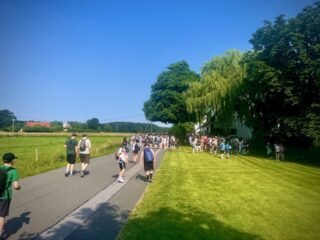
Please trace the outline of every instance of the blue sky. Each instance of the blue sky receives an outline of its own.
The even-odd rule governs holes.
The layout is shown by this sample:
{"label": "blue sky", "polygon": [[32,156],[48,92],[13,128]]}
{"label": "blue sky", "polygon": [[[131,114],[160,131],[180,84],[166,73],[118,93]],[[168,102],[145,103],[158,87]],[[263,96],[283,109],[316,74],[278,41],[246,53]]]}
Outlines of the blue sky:
{"label": "blue sky", "polygon": [[8,109],[14,113],[19,120],[64,121],[78,121],[83,122],[96,116],[101,123],[116,121],[146,122],[142,109],[144,101],[149,98],[152,84],[156,82],[157,77],[170,64],[183,60],[187,61],[191,69],[199,73],[203,65],[213,57],[221,54],[230,49],[238,49],[244,52],[252,48],[249,41],[253,33],[262,26],[264,20],[273,21],[277,15],[283,14],[288,18],[293,17],[306,6],[312,4],[314,0],[226,0],[221,1],[207,0],[85,0],[0,0],[0,81],[1,85],[0,109]]}

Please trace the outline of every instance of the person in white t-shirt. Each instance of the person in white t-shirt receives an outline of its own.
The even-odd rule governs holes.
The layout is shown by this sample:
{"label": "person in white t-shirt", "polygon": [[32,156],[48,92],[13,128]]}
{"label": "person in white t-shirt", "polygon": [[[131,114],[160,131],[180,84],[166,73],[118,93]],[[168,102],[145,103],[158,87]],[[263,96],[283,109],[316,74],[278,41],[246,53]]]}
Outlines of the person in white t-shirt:
{"label": "person in white t-shirt", "polygon": [[81,162],[81,177],[84,177],[85,173],[85,171],[90,162],[90,154],[91,142],[88,138],[86,134],[83,134],[83,138],[80,140],[78,145],[80,158]]}

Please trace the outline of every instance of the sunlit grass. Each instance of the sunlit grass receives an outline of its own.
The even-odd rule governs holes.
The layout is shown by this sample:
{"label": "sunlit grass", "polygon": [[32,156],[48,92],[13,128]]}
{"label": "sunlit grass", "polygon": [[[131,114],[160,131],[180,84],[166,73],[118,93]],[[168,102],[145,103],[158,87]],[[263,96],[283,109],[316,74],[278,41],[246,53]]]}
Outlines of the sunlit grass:
{"label": "sunlit grass", "polygon": [[155,182],[149,185],[142,200],[131,215],[129,221],[120,234],[119,239],[272,239],[308,239],[312,240],[320,238],[320,169],[287,162],[278,162],[261,158],[246,156],[231,156],[231,159],[220,159],[207,153],[192,154],[190,148],[181,148],[180,150],[167,153],[155,177]]}
{"label": "sunlit grass", "polygon": [[[0,139],[0,144],[1,162],[3,153],[8,152],[14,152],[20,158],[16,161],[15,166],[19,171],[21,177],[29,176],[41,173],[50,170],[65,166],[66,164],[66,151],[64,147],[64,144],[67,138],[66,136],[2,136]],[[121,136],[94,136],[90,137],[92,144],[91,157],[95,157],[110,153],[118,146],[122,139]],[[80,162],[78,158],[76,162]]]}

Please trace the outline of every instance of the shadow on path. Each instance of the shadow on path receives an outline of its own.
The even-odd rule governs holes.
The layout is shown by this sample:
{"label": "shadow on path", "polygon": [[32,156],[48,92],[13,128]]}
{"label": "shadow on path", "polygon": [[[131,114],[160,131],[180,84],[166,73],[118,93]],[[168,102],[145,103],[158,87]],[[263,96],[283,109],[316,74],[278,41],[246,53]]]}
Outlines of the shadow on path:
{"label": "shadow on path", "polygon": [[5,225],[6,235],[7,239],[8,238],[12,235],[16,233],[18,230],[22,228],[24,224],[29,224],[30,222],[30,218],[29,216],[31,212],[23,212],[19,217],[15,217],[7,221]]}

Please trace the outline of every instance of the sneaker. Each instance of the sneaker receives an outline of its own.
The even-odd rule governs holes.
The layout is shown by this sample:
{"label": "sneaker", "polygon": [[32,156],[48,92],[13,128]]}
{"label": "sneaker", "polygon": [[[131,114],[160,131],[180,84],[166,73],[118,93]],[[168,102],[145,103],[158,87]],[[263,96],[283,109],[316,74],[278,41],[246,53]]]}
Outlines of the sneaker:
{"label": "sneaker", "polygon": [[73,176],[73,173],[70,173],[69,176]]}
{"label": "sneaker", "polygon": [[81,177],[84,177],[84,171],[81,170]]}
{"label": "sneaker", "polygon": [[125,181],[121,178],[118,178],[118,182],[123,183]]}
{"label": "sneaker", "polygon": [[69,173],[67,171],[65,174],[65,177],[68,177],[69,175]]}

